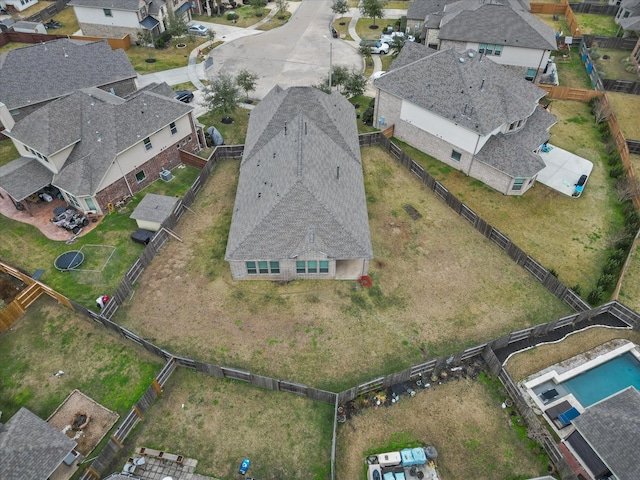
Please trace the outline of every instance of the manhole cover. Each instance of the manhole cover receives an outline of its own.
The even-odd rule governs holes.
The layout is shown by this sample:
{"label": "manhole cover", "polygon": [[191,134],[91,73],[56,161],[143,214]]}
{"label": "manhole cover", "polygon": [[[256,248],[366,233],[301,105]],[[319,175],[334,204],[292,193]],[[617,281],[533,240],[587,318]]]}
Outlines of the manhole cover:
{"label": "manhole cover", "polygon": [[411,205],[404,205],[403,208],[408,215],[414,220],[416,220],[422,218],[422,215]]}

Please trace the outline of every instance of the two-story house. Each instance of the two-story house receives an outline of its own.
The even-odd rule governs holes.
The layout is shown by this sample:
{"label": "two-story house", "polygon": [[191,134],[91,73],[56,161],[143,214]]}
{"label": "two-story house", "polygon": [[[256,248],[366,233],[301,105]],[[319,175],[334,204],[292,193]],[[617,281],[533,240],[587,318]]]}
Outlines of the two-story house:
{"label": "two-story house", "polygon": [[181,163],[179,150],[196,151],[199,147],[195,121],[191,107],[175,99],[173,90],[166,84],[154,84],[123,98],[96,88],[80,90],[46,105],[9,128],[6,134],[11,138],[21,157],[0,168],[0,186],[17,203],[46,186],[52,185],[58,188],[68,203],[81,211],[102,214],[108,212],[108,206],[133,195],[161,177],[160,173]]}
{"label": "two-story house", "polygon": [[128,34],[131,36],[132,40],[136,40],[138,32],[145,30],[150,31],[153,39],[165,30],[166,26],[167,9],[171,9],[177,13],[188,15],[192,4],[185,0],[124,0],[72,0],[68,3],[73,9],[84,35],[112,38],[121,38]]}
{"label": "two-story house", "polygon": [[529,12],[529,3],[518,0],[417,0],[408,8],[407,19],[407,27],[420,32],[421,43],[435,49],[442,50],[452,48],[458,51],[472,49],[497,63],[514,67],[519,74],[528,80],[534,81],[537,75],[545,70],[549,61],[551,52],[557,48],[555,34],[553,30]]}
{"label": "two-story house", "polygon": [[[435,51],[423,45],[409,42],[404,47],[390,71],[374,81],[376,92],[374,125],[381,129],[395,125],[394,136],[456,169],[483,182],[506,195],[521,195],[533,186],[537,175],[546,166],[539,154],[542,145],[550,138],[549,129],[556,121],[555,117],[539,106],[538,102],[547,92],[515,75],[511,69],[490,61],[484,56],[473,50],[458,52],[453,49]],[[405,62],[406,57],[419,59]]]}

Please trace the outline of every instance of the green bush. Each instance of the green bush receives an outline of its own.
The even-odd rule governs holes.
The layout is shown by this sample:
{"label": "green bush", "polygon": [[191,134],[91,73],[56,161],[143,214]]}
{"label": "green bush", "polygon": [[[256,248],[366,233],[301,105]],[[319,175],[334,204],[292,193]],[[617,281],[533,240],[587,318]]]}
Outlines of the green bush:
{"label": "green bush", "polygon": [[603,289],[600,287],[595,287],[589,294],[587,299],[589,303],[593,306],[600,303],[603,299],[604,293]]}
{"label": "green bush", "polygon": [[362,116],[363,123],[367,125],[371,125],[373,124],[373,120],[375,103],[375,98],[373,98],[370,102],[367,108],[364,112]]}
{"label": "green bush", "polygon": [[626,250],[621,249],[617,248],[612,252],[610,256],[609,255],[610,260],[614,260],[618,262],[620,264],[626,259],[627,255],[627,254]]}
{"label": "green bush", "polygon": [[615,151],[610,153],[607,157],[607,162],[609,166],[612,166],[617,165],[621,163],[621,158],[618,151]]}
{"label": "green bush", "polygon": [[620,269],[621,263],[620,261],[616,259],[610,258],[607,262],[603,268],[603,273],[608,274],[614,275],[618,273]]}
{"label": "green bush", "polygon": [[230,12],[226,15],[226,19],[230,21],[233,21],[238,19],[239,18],[236,12]]}
{"label": "green bush", "polygon": [[614,165],[609,171],[609,173],[610,177],[618,179],[618,178],[622,178],[625,174],[625,170],[624,166],[620,163],[621,164]]}
{"label": "green bush", "polygon": [[581,296],[582,292],[581,291],[581,287],[579,283],[575,285],[571,287],[570,288],[579,296]]}
{"label": "green bush", "polygon": [[598,125],[598,130],[601,135],[602,139],[607,139],[611,137],[611,132],[609,126],[607,122],[603,122],[599,124]]}
{"label": "green bush", "polygon": [[615,275],[603,273],[599,278],[597,284],[597,286],[602,288],[604,291],[608,290],[614,286],[616,282],[616,277]]}
{"label": "green bush", "polygon": [[640,213],[634,209],[634,210],[625,215],[625,224],[628,230],[637,231],[640,225]]}
{"label": "green bush", "polygon": [[171,40],[172,36],[169,32],[165,31],[155,39],[154,44],[155,48],[158,49],[162,49],[166,47],[167,43]]}
{"label": "green bush", "polygon": [[618,240],[614,247],[617,249],[624,250],[625,252],[628,251],[632,244],[634,239],[634,235],[632,234],[627,234],[622,239]]}

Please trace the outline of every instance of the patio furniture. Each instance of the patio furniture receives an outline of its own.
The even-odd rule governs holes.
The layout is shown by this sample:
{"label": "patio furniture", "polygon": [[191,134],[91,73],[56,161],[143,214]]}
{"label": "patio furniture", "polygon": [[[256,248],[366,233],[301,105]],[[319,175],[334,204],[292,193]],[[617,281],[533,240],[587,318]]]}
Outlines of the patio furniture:
{"label": "patio furniture", "polygon": [[558,391],[554,388],[541,393],[540,396],[541,398],[545,403],[558,396],[559,395]]}
{"label": "patio furniture", "polygon": [[579,416],[580,416],[580,412],[574,407],[572,407],[572,408],[563,413],[559,415],[558,414],[558,419],[562,426],[568,426],[571,422],[571,421]]}

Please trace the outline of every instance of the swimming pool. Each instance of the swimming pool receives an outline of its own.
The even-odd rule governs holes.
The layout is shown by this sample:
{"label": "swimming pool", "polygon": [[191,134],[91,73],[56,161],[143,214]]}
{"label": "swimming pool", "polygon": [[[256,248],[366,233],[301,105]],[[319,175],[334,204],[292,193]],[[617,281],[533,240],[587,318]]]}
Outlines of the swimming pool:
{"label": "swimming pool", "polygon": [[632,353],[628,352],[565,381],[561,385],[565,387],[568,392],[573,394],[576,398],[585,408],[632,385],[640,391],[640,363]]}

